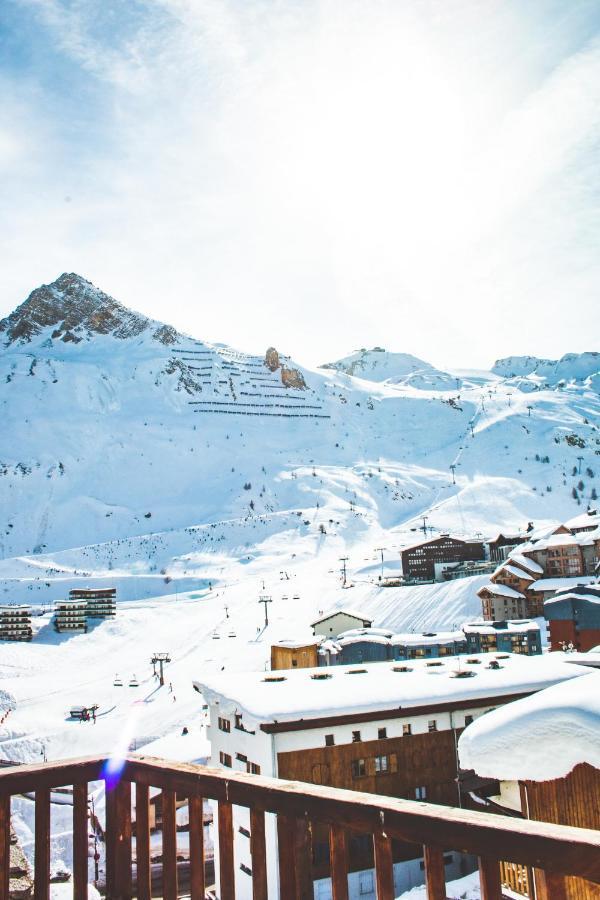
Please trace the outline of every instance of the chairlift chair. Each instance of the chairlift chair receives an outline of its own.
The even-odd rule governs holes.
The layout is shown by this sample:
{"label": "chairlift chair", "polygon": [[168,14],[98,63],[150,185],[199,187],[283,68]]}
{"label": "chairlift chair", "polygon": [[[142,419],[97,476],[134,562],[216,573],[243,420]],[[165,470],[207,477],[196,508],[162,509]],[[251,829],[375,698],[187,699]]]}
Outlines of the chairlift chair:
{"label": "chairlift chair", "polygon": [[229,632],[228,637],[231,638],[235,638],[236,636],[236,632],[232,630],[232,631]]}
{"label": "chairlift chair", "polygon": [[139,682],[135,674],[132,674],[132,675],[129,682],[129,687],[139,687]]}
{"label": "chairlift chair", "polygon": [[211,636],[213,640],[220,639],[220,634],[216,633],[218,632],[213,632],[213,633]]}
{"label": "chairlift chair", "polygon": [[113,686],[117,687],[121,687],[123,686],[123,682],[121,678],[118,673],[115,676],[114,683],[113,681]]}

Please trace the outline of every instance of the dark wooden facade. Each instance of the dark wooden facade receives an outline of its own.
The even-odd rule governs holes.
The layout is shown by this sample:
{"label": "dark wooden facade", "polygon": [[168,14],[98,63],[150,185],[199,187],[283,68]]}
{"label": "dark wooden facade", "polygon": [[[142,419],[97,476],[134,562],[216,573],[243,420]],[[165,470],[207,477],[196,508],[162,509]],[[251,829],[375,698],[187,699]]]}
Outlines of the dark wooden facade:
{"label": "dark wooden facade", "polygon": [[401,551],[402,568],[404,577],[413,581],[433,581],[435,577],[435,564],[445,562],[477,561],[485,559],[485,549],[482,541],[466,541],[445,535],[411,546]]}
{"label": "dark wooden facade", "polygon": [[[588,764],[577,765],[566,777],[549,781],[535,782],[526,781],[521,783],[522,810],[533,820],[580,827],[600,831],[600,771]],[[559,896],[559,900],[600,900],[600,885],[578,878],[566,878],[565,883],[565,892]],[[535,871],[535,877],[538,900],[554,900],[554,894],[545,891],[541,873]]]}

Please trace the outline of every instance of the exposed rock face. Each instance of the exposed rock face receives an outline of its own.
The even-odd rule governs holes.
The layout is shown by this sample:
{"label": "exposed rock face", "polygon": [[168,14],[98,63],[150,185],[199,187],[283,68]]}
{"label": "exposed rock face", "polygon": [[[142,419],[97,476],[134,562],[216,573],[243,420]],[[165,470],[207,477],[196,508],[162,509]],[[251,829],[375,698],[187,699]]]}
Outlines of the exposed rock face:
{"label": "exposed rock face", "polygon": [[274,347],[270,347],[266,352],[265,359],[265,364],[271,371],[275,371],[279,368],[280,364],[279,356],[278,352]]}
{"label": "exposed rock face", "polygon": [[[4,335],[7,343],[19,342],[24,343],[29,342],[48,327],[53,327],[51,339],[75,343],[97,334],[123,339],[137,336],[149,328],[159,324],[138,313],[133,312],[80,276],[73,273],[65,273],[50,285],[43,285],[32,292],[24,303],[0,323],[0,335]],[[175,343],[179,334],[169,326],[160,326],[155,329],[153,337],[165,344]]]}
{"label": "exposed rock face", "polygon": [[302,374],[298,369],[292,368],[286,368],[284,365],[281,370],[281,375],[282,383],[287,387],[299,389],[306,389],[306,383]]}

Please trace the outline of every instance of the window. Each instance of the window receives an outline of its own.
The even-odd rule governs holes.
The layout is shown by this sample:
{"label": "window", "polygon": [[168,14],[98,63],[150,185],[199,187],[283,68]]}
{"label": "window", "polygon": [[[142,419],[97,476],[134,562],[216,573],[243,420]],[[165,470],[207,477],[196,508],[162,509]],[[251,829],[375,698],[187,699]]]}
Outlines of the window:
{"label": "window", "polygon": [[389,770],[389,761],[387,755],[381,755],[379,756],[375,756],[375,774],[386,774]]}
{"label": "window", "polygon": [[360,742],[361,740],[361,732],[359,731],[353,731],[352,734],[352,742]]}
{"label": "window", "polygon": [[328,746],[333,746],[335,743],[335,739],[333,734],[326,734],[325,737],[325,745]]}
{"label": "window", "polygon": [[429,720],[428,723],[428,730],[429,732],[433,732],[437,731],[437,721],[435,720]]}
{"label": "window", "polygon": [[383,727],[378,729],[378,739],[386,739],[387,737],[387,728]]}
{"label": "window", "polygon": [[412,728],[411,724],[406,723],[402,725],[402,730],[403,736],[411,735],[412,733]]}
{"label": "window", "polygon": [[373,873],[370,871],[359,872],[359,895],[369,895],[374,893],[374,888]]}
{"label": "window", "polygon": [[246,770],[248,774],[260,775],[261,770],[259,765],[251,762],[246,762]]}
{"label": "window", "polygon": [[296,658],[292,659],[292,667],[297,667],[298,663]]}
{"label": "window", "polygon": [[236,760],[246,763],[247,761],[247,756],[243,754],[239,753],[236,753]]}
{"label": "window", "polygon": [[415,788],[415,800],[425,800],[427,796],[426,786],[419,786]]}
{"label": "window", "polygon": [[218,726],[219,730],[224,731],[222,732],[230,733],[231,729],[231,725],[230,720],[220,717],[218,719]]}
{"label": "window", "polygon": [[231,768],[232,766],[232,759],[231,755],[224,752],[220,750],[219,759],[220,757],[220,762],[223,766]]}
{"label": "window", "polygon": [[366,775],[366,760],[363,758],[359,759],[353,760],[351,765],[353,777],[362,777]]}
{"label": "window", "polygon": [[473,715],[465,715],[465,727],[469,725],[473,722]]}

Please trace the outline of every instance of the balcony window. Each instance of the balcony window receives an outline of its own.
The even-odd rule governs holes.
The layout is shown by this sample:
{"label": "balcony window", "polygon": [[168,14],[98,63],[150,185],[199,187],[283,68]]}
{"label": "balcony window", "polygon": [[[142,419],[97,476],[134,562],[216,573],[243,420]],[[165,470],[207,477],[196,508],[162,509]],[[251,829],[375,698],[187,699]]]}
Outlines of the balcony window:
{"label": "balcony window", "polygon": [[361,732],[359,731],[353,731],[352,734],[352,742],[360,742],[361,740]]}
{"label": "balcony window", "polygon": [[378,729],[378,739],[386,739],[387,737],[387,728],[383,727]]}
{"label": "balcony window", "polygon": [[325,737],[325,745],[328,746],[333,746],[335,743],[335,739],[333,734],[326,734]]}
{"label": "balcony window", "polygon": [[419,786],[415,788],[415,800],[425,800],[427,796],[427,791],[426,786]]}
{"label": "balcony window", "polygon": [[433,732],[437,731],[437,721],[435,720],[429,720],[428,723],[428,730],[429,732]]}
{"label": "balcony window", "polygon": [[219,755],[220,763],[224,766],[230,768],[232,767],[232,759],[231,755],[224,752],[220,751]]}
{"label": "balcony window", "polygon": [[406,723],[402,725],[402,730],[403,736],[407,736],[412,734],[412,728],[411,724]]}
{"label": "balcony window", "polygon": [[387,755],[382,755],[378,756],[375,756],[375,774],[386,774],[389,770],[389,760]]}
{"label": "balcony window", "polygon": [[218,719],[218,729],[226,733],[230,733],[231,729],[231,725],[230,720],[220,717]]}

